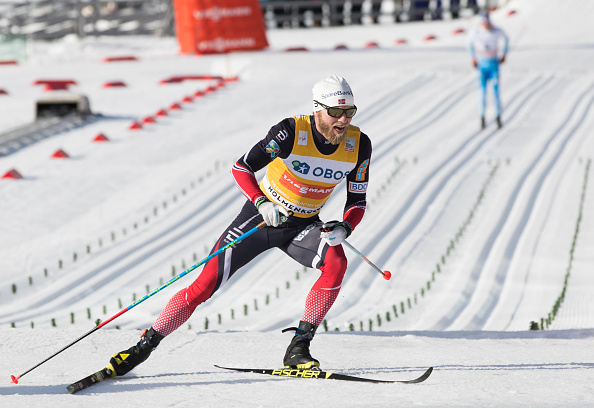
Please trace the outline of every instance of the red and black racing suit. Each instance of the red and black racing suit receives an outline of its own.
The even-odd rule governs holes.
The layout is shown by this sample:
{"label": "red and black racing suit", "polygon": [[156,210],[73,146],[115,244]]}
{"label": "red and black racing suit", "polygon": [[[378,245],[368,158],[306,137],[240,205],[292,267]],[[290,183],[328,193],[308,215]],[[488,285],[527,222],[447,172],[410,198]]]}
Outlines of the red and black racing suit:
{"label": "red and black racing suit", "polygon": [[[320,324],[338,295],[347,265],[347,261],[342,246],[328,246],[320,237],[319,227],[321,223],[319,216],[315,215],[307,218],[293,216],[277,227],[266,227],[254,233],[247,239],[207,262],[203,270],[191,285],[175,294],[152,326],[157,333],[166,336],[186,322],[197,306],[211,297],[237,270],[268,249],[276,247],[304,266],[318,268],[322,273],[307,296],[303,320],[316,325]],[[254,173],[265,167],[277,157],[286,158],[290,153],[295,139],[295,118],[287,118],[271,128],[267,135],[233,165],[232,174],[241,191],[248,199],[236,218],[223,233],[213,248],[212,253],[263,221],[254,204],[263,195]],[[361,132],[358,159],[355,169],[346,176],[347,182],[368,183],[369,165],[372,149],[371,142],[367,135]],[[354,230],[362,219],[366,206],[366,191],[351,191],[347,188],[343,219],[349,222]],[[322,155],[332,154],[338,147],[327,142],[323,135],[318,132],[315,126],[314,117],[310,118],[315,146]],[[274,158],[265,149],[273,139],[280,149]]]}

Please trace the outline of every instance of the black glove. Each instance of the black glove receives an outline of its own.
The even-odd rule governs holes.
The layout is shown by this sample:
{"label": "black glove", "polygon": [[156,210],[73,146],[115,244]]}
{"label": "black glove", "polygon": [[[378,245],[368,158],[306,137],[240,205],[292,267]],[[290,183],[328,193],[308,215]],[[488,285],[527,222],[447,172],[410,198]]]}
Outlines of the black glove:
{"label": "black glove", "polygon": [[320,228],[320,231],[325,232],[329,232],[334,230],[335,228],[340,227],[344,228],[346,232],[346,237],[344,238],[348,238],[352,233],[352,228],[351,224],[347,221],[344,221],[340,222],[335,220],[324,223]]}

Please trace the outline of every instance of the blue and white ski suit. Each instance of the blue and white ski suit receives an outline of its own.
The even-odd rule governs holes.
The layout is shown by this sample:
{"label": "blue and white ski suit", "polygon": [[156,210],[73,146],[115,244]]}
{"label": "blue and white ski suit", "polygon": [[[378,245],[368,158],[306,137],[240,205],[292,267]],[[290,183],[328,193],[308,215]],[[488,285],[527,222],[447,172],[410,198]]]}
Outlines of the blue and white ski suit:
{"label": "blue and white ski suit", "polygon": [[[467,48],[479,72],[480,94],[480,111],[481,117],[485,117],[487,83],[491,81],[495,100],[497,116],[501,116],[501,104],[499,94],[499,66],[501,59],[504,59],[508,51],[508,45],[509,41],[507,36],[500,28],[493,26],[488,27],[480,26],[471,31],[467,39]],[[500,58],[499,43],[503,43],[503,50]]]}

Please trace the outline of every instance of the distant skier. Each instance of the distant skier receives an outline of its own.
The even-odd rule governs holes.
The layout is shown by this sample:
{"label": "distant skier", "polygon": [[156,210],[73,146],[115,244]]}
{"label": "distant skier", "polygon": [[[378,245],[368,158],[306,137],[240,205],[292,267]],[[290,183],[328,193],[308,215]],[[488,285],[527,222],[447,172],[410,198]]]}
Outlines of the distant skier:
{"label": "distant skier", "polygon": [[[470,54],[474,67],[478,69],[479,74],[480,92],[480,103],[481,129],[485,129],[485,116],[487,85],[489,81],[492,85],[496,108],[496,120],[498,128],[502,127],[501,116],[501,103],[499,93],[499,65],[505,62],[506,57],[508,50],[508,38],[504,31],[499,28],[492,25],[488,14],[482,14],[479,18],[479,26],[470,32],[467,39],[467,48]],[[501,53],[499,51],[499,44],[503,42],[503,49]]]}
{"label": "distant skier", "polygon": [[[313,115],[288,117],[272,127],[267,135],[237,160],[232,169],[232,174],[241,191],[247,199],[236,219],[224,230],[211,253],[226,245],[264,220],[267,226],[206,263],[201,273],[191,285],[175,294],[150,328],[144,331],[138,344],[113,356],[108,367],[120,377],[148,358],[161,340],[185,323],[199,305],[211,297],[242,267],[267,250],[276,247],[302,265],[319,269],[321,274],[311,289],[305,301],[305,311],[297,327],[289,328],[295,332],[283,360],[284,367],[307,369],[319,366],[319,362],[310,355],[309,347],[317,328],[337,298],[347,266],[347,259],[340,243],[348,237],[361,220],[366,208],[366,196],[372,147],[370,138],[350,123],[357,110],[351,88],[344,78],[333,75],[313,85]],[[320,222],[319,212],[335,188],[345,179],[346,200],[342,221]],[[238,357],[247,352],[261,357],[261,350],[238,350]],[[265,168],[266,172],[259,184],[255,173]]]}

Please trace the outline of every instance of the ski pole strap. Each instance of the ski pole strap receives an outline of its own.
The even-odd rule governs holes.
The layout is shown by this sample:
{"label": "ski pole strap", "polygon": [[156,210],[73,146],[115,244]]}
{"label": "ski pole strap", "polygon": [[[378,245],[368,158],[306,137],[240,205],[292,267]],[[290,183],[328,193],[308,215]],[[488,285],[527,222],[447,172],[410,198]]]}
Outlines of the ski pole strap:
{"label": "ski pole strap", "polygon": [[333,230],[338,227],[341,227],[345,229],[346,233],[346,238],[348,238],[352,233],[352,229],[353,231],[351,224],[347,221],[341,221],[341,222],[334,220],[335,221],[330,221],[325,223],[320,227],[320,231],[323,232],[329,232]]}
{"label": "ski pole strap", "polygon": [[267,197],[263,196],[261,197],[259,197],[254,203],[254,204],[257,210],[258,208],[259,210],[259,206],[265,202],[270,201]]}

